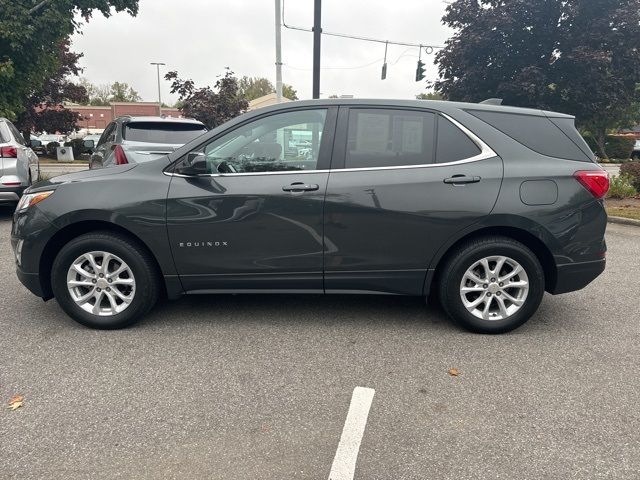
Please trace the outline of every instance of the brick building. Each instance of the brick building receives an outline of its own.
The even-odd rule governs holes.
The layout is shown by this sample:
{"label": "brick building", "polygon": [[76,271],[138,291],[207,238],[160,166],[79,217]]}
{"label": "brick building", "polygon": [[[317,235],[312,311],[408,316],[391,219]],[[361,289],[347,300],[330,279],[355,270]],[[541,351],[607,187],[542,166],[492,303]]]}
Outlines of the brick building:
{"label": "brick building", "polygon": [[128,115],[137,116],[154,116],[165,115],[169,117],[182,118],[182,113],[179,109],[173,108],[160,108],[158,103],[150,102],[114,102],[107,106],[101,106],[65,105],[68,109],[79,113],[82,116],[77,125],[81,130],[87,130],[91,132],[104,130],[109,123],[114,119],[120,116]]}

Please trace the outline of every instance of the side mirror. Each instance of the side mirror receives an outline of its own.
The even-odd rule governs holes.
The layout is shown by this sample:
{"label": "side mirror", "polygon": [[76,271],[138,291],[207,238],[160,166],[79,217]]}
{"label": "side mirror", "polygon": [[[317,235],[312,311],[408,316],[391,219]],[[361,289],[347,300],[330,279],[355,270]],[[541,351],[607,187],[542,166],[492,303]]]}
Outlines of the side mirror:
{"label": "side mirror", "polygon": [[32,139],[31,141],[30,139],[30,144],[31,148],[35,148],[40,147],[42,146],[42,142],[39,140]]}
{"label": "side mirror", "polygon": [[84,148],[89,149],[93,149],[95,145],[95,144],[94,140],[84,140],[83,143]]}
{"label": "side mirror", "polygon": [[175,169],[175,173],[182,175],[193,176],[208,174],[206,155],[201,152],[192,152],[187,155],[186,160],[180,163]]}

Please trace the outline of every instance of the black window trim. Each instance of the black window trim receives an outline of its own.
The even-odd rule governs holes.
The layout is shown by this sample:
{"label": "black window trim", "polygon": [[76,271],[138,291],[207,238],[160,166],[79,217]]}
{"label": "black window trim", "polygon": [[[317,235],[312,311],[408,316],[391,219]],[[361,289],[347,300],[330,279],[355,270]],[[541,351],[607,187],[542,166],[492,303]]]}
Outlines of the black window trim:
{"label": "black window trim", "polygon": [[[340,106],[339,119],[334,147],[334,157],[331,164],[331,172],[343,172],[366,171],[390,170],[424,168],[446,166],[468,163],[496,157],[498,156],[489,146],[470,130],[455,119],[443,112],[429,109],[400,106],[386,105],[359,105],[355,106]],[[473,142],[479,147],[480,153],[471,157],[451,162],[438,163],[434,153],[434,162],[426,164],[401,165],[377,167],[361,167],[345,168],[346,151],[347,143],[347,135],[349,112],[352,110],[363,110],[361,109],[400,110],[419,112],[428,112],[436,115],[440,115],[457,127]],[[434,149],[437,141],[434,141]]]}
{"label": "black window trim", "polygon": [[194,175],[183,175],[174,172],[174,166],[184,159],[185,155],[179,157],[163,170],[164,175],[189,178],[204,177],[237,177],[246,176],[281,175],[327,173],[331,171],[330,166],[334,145],[334,138],[336,134],[336,130],[338,113],[338,107],[334,105],[318,105],[316,106],[295,107],[268,112],[261,115],[252,116],[228,129],[223,131],[218,134],[203,141],[191,150],[190,152],[196,151],[226,135],[249,124],[262,119],[284,113],[309,110],[326,110],[326,114],[325,123],[318,156],[317,166],[324,167],[319,169],[311,170],[277,171],[267,172],[216,173]]}

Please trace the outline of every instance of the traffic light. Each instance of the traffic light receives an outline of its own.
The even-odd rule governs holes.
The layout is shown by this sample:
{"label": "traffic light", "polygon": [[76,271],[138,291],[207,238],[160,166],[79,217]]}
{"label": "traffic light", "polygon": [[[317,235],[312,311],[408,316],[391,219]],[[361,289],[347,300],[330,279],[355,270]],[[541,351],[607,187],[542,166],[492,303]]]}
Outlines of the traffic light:
{"label": "traffic light", "polygon": [[386,78],[387,72],[387,63],[385,62],[382,67],[381,78],[383,80],[387,79]]}
{"label": "traffic light", "polygon": [[415,78],[416,83],[417,82],[423,80],[425,77],[425,64],[420,60],[418,60]]}

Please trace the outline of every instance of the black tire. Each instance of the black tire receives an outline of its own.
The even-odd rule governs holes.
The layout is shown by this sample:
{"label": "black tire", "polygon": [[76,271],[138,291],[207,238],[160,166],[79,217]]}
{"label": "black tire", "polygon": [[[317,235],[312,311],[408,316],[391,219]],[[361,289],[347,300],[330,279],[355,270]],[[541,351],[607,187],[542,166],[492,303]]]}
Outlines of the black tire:
{"label": "black tire", "polygon": [[[62,248],[56,257],[52,267],[51,279],[54,296],[61,307],[71,318],[88,327],[99,329],[118,329],[132,325],[149,311],[155,304],[161,291],[160,280],[160,275],[150,254],[135,242],[125,236],[110,232],[92,232],[73,239]],[[82,255],[94,251],[104,251],[120,257],[131,269],[136,285],[136,289],[130,304],[121,312],[108,316],[95,315],[82,309],[72,298],[67,286],[67,274],[70,267],[75,260]]]}
{"label": "black tire", "polygon": [[[472,240],[460,246],[450,255],[440,271],[438,290],[439,300],[444,310],[455,323],[470,331],[478,333],[495,334],[507,332],[515,329],[524,324],[537,310],[544,294],[545,281],[544,272],[536,255],[527,247],[521,243],[510,238],[496,235],[483,237]],[[467,310],[461,299],[461,283],[468,268],[481,259],[492,256],[503,256],[508,257],[519,263],[525,271],[529,282],[529,290],[525,300],[518,310],[506,318],[498,320],[486,320],[475,316]]]}

